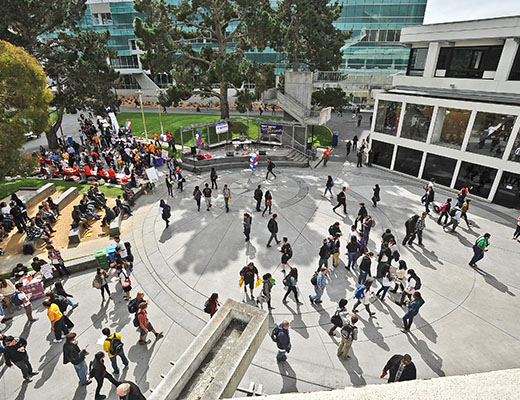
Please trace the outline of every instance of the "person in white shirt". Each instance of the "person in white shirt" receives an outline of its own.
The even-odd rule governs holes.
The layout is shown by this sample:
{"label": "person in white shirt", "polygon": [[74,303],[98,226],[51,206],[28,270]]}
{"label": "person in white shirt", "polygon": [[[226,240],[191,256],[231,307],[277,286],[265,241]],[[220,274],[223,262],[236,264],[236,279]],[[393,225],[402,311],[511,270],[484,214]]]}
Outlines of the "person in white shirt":
{"label": "person in white shirt", "polygon": [[444,225],[443,228],[444,229],[448,228],[451,225],[453,225],[451,232],[454,232],[458,225],[459,225],[462,214],[461,210],[458,208],[454,208],[454,215],[451,216],[451,218],[450,222]]}
{"label": "person in white shirt", "polygon": [[409,300],[415,291],[418,284],[420,285],[420,278],[418,277],[413,269],[409,269],[408,271],[408,275],[409,275],[408,279],[405,283],[404,281],[405,287],[401,296],[400,301],[396,301],[396,304],[402,306],[407,296]]}
{"label": "person in white shirt", "polygon": [[114,239],[116,243],[116,251],[120,250],[120,255],[123,260],[126,260],[128,256],[128,252],[124,243],[122,242],[121,241],[119,237],[115,237]]}
{"label": "person in white shirt", "polygon": [[357,240],[357,236],[358,234],[356,230],[356,225],[352,225],[351,228],[351,229],[347,234],[346,240],[348,244],[350,242],[352,237],[355,237]]}
{"label": "person in white shirt", "polygon": [[23,282],[19,282],[15,284],[15,289],[16,289],[15,293],[22,304],[23,305],[20,306],[24,308],[29,322],[34,322],[38,320],[38,318],[34,318],[32,314],[32,306],[30,302],[30,295],[26,295],[23,291]]}

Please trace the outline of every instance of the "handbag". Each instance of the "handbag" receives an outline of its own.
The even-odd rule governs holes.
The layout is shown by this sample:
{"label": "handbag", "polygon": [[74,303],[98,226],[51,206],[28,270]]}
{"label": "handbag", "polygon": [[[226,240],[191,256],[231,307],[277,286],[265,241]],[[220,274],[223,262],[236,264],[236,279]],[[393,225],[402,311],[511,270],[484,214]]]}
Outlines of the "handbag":
{"label": "handbag", "polygon": [[332,316],[330,321],[334,326],[338,327],[342,327],[343,325],[343,321],[340,315],[339,316],[339,311],[335,311],[337,312]]}
{"label": "handbag", "polygon": [[272,206],[272,199],[271,201],[270,199],[266,201],[267,206]]}

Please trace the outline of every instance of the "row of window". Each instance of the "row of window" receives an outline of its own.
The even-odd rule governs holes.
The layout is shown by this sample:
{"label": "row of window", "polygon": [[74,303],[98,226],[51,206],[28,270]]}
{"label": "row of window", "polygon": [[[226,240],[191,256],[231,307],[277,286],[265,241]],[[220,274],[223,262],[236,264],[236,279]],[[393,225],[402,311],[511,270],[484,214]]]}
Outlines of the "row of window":
{"label": "row of window", "polygon": [[400,42],[400,35],[401,31],[397,29],[368,29],[366,30],[361,30],[360,35],[359,41],[364,42]]}
{"label": "row of window", "polygon": [[[511,136],[516,117],[512,115],[481,112],[477,112],[475,120],[470,130],[470,135],[465,151],[499,158],[503,158],[505,148]],[[470,121],[471,111],[444,107],[438,107],[430,143],[460,150]],[[400,137],[420,141],[426,143],[435,106],[408,103],[405,110]],[[375,131],[395,136],[399,127],[402,103],[380,100],[377,107]],[[511,161],[520,162],[520,135],[515,131],[516,139],[508,158]]]}
{"label": "row of window", "polygon": [[[455,171],[457,160],[450,158],[428,153],[422,175],[419,176],[420,167],[422,160],[423,152],[402,146],[397,146],[397,152],[393,169],[407,174],[427,180],[435,178],[437,183],[450,187]],[[457,190],[464,186],[469,187],[471,195],[488,198],[497,173],[497,169],[462,161],[454,186]],[[520,175],[509,172],[503,172],[497,191],[493,199],[494,203],[513,208],[520,208]],[[372,140],[373,158],[373,163],[390,169],[395,146],[393,144]],[[439,202],[445,199],[438,199]]]}
{"label": "row of window", "polygon": [[385,5],[381,4],[367,5],[360,5],[359,3],[352,5],[344,5],[341,12],[341,17],[361,17],[365,16],[382,17],[404,16],[417,17],[423,17],[425,12],[426,4],[401,4]]}

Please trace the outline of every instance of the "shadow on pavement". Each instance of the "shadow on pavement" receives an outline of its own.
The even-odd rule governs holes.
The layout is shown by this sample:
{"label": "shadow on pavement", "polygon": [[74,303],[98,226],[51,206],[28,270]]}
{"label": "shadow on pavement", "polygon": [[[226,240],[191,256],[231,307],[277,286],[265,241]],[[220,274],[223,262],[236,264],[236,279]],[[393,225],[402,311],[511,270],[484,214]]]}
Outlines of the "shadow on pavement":
{"label": "shadow on pavement", "polygon": [[478,273],[483,276],[483,277],[486,282],[487,283],[492,286],[496,289],[511,296],[515,297],[516,295],[509,290],[508,286],[501,282],[496,279],[496,277],[483,270],[478,267],[474,267],[473,269]]}
{"label": "shadow on pavement", "polygon": [[296,374],[290,365],[288,361],[284,362],[277,362],[280,374],[283,382],[283,386],[280,393],[285,393],[298,392],[297,385],[296,387],[297,379]]}
{"label": "shadow on pavement", "polygon": [[433,352],[423,340],[418,340],[414,334],[410,332],[407,336],[409,342],[420,355],[423,360],[429,367],[433,371],[440,377],[446,376],[442,368],[443,359],[438,356],[435,352]]}

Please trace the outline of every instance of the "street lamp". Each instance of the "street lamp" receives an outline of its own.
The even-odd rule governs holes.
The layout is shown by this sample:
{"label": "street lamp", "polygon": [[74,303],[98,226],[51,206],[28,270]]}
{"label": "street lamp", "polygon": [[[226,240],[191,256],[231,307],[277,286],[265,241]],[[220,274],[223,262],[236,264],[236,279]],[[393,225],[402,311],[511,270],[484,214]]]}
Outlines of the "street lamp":
{"label": "street lamp", "polygon": [[136,91],[136,94],[138,94],[139,98],[140,105],[142,117],[144,130],[146,139],[148,139],[148,137],[145,120],[143,105],[142,98],[142,90],[140,89]]}
{"label": "street lamp", "polygon": [[158,89],[157,91],[158,103],[157,101],[158,106],[158,110],[159,114],[161,131],[161,136],[165,135],[164,134],[164,132],[162,120],[162,109],[161,105],[159,101],[160,97],[160,94],[165,90]]}

